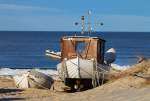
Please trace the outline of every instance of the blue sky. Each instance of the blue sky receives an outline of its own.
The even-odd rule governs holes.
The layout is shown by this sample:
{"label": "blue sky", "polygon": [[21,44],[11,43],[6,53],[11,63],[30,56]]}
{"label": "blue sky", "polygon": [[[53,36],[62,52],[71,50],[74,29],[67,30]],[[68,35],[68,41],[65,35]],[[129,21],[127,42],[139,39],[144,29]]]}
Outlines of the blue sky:
{"label": "blue sky", "polygon": [[[76,22],[80,22],[80,16],[85,15],[86,17],[88,10],[92,10],[92,22],[94,27],[92,28],[98,31],[132,31],[149,32],[150,30],[150,0],[0,0],[0,30],[16,31],[73,31],[80,30],[80,26],[74,26],[75,21]],[[105,26],[94,26],[95,23],[100,23],[98,22],[103,22]]]}

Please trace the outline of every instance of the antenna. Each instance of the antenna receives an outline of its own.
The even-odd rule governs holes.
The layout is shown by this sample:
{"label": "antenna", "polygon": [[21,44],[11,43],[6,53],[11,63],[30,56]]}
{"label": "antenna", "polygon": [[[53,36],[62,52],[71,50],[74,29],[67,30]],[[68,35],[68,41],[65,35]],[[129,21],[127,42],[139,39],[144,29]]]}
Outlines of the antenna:
{"label": "antenna", "polygon": [[91,32],[91,10],[89,10],[88,13],[88,34],[92,33]]}
{"label": "antenna", "polygon": [[82,30],[81,34],[84,34],[85,27],[84,16],[81,16],[82,26],[81,28]]}
{"label": "antenna", "polygon": [[76,22],[74,23],[77,27],[77,25],[81,25],[81,31],[82,29],[81,34],[84,34],[85,32],[85,24],[87,25],[87,29],[88,35],[94,30],[95,30],[95,27],[100,25],[101,26],[105,25],[101,22],[100,23],[98,22],[99,23],[94,23],[94,25],[95,25],[93,29],[92,29],[91,25],[92,27],[91,18],[91,10],[88,10],[88,21],[86,24],[85,19],[85,16],[81,16],[81,23]]}

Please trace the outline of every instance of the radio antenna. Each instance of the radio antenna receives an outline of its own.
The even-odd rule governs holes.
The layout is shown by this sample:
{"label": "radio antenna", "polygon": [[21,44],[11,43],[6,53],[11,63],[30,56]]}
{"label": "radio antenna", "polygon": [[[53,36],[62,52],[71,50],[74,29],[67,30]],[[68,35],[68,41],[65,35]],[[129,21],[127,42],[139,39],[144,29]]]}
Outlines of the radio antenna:
{"label": "radio antenna", "polygon": [[82,28],[81,26],[82,31],[81,34],[84,34],[85,27],[85,23],[84,20],[85,20],[84,16],[81,16]]}
{"label": "radio antenna", "polygon": [[91,32],[91,10],[89,10],[88,13],[88,34],[92,33]]}
{"label": "radio antenna", "polygon": [[80,24],[81,26],[81,31],[82,29],[81,34],[84,34],[85,32],[85,24],[87,25],[86,28],[87,26],[86,30],[87,28],[87,33],[88,35],[91,34],[92,31],[96,29],[94,28],[99,25],[102,26],[103,26],[103,25],[102,21],[101,23],[94,23],[94,25],[95,25],[93,29],[92,29],[91,16],[91,10],[88,10],[88,20],[87,18],[88,22],[86,24],[85,20],[85,16],[81,16],[81,23],[75,22],[75,24],[76,26]]}

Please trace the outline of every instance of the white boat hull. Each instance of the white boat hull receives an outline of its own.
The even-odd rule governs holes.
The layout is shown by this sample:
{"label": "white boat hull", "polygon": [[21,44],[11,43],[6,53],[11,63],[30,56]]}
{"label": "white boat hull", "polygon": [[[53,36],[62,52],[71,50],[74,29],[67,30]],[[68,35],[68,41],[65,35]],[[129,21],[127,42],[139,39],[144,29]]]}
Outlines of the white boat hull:
{"label": "white boat hull", "polygon": [[[93,71],[95,67],[96,68],[94,60],[88,60],[82,59],[77,57],[77,58],[72,59],[68,60],[65,61],[58,64],[57,67],[58,72],[60,77],[61,77],[61,79],[67,78],[82,79],[92,79],[93,75]],[[109,71],[110,67],[111,66],[105,66],[101,65],[98,67],[101,67],[96,69],[98,70],[96,71],[101,72],[101,69],[99,68],[102,68],[107,71]],[[64,74],[65,70],[66,72],[64,76]],[[64,69],[65,67],[66,69],[66,70]]]}
{"label": "white boat hull", "polygon": [[20,88],[40,88],[47,89],[45,88],[50,89],[53,82],[52,78],[42,73],[38,72],[34,70],[30,70],[32,71],[28,71],[14,76],[13,78],[17,87]]}
{"label": "white boat hull", "polygon": [[61,52],[56,52],[48,50],[47,49],[45,55],[53,59],[55,59],[60,60],[61,58]]}

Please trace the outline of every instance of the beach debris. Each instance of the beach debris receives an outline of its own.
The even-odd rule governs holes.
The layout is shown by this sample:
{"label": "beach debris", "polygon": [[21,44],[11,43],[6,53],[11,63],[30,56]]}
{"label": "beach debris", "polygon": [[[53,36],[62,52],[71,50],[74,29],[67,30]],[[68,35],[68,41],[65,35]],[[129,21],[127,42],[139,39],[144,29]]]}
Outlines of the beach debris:
{"label": "beach debris", "polygon": [[54,81],[53,81],[52,77],[46,75],[46,74],[39,72],[35,70],[30,70],[23,73],[20,73],[14,76],[13,77],[14,80],[17,87],[20,88],[37,88],[46,89],[50,89]]}
{"label": "beach debris", "polygon": [[137,56],[138,60],[137,63],[140,63],[146,60],[148,60],[143,56]]}

